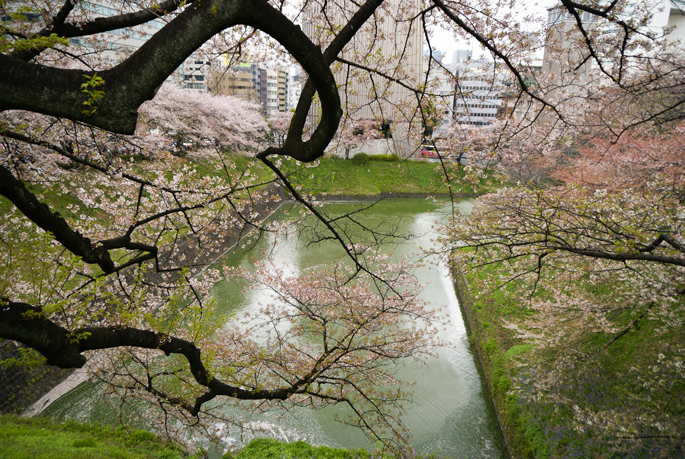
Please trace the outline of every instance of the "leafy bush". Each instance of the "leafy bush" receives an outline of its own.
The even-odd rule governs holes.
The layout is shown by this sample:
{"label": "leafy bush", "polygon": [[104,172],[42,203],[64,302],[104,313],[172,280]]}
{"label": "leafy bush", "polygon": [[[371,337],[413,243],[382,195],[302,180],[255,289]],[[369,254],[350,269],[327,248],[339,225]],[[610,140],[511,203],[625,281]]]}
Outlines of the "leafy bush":
{"label": "leafy bush", "polygon": [[83,439],[75,440],[72,445],[76,448],[89,447],[95,447],[96,443],[94,439],[90,438],[86,439]]}
{"label": "leafy bush", "polygon": [[369,157],[370,156],[365,153],[362,152],[355,154],[352,160],[354,163],[361,166],[367,164],[369,161]]}
{"label": "leafy bush", "polygon": [[369,160],[374,161],[380,161],[397,162],[401,160],[400,156],[395,154],[377,154],[379,155],[375,155],[369,156]]}
{"label": "leafy bush", "polygon": [[[348,450],[336,448],[324,447],[314,447],[301,441],[290,443],[282,442],[271,439],[262,438],[253,440],[242,450],[233,459],[267,459],[280,458],[303,459],[357,459],[369,458],[369,453],[363,450]],[[233,458],[233,456],[226,454],[223,459]]]}
{"label": "leafy bush", "polygon": [[130,432],[128,437],[129,441],[135,443],[139,443],[153,441],[157,438],[155,435],[149,432],[140,430],[135,430]]}
{"label": "leafy bush", "polygon": [[[396,456],[380,452],[375,452],[371,453],[361,449],[350,449],[326,447],[327,446],[314,447],[304,442],[300,441],[290,443],[278,441],[273,439],[261,438],[251,441],[246,447],[234,455],[228,453],[222,457],[226,459],[345,459],[396,459]],[[417,459],[439,459],[442,457],[434,454],[425,455],[422,454],[410,457]]]}

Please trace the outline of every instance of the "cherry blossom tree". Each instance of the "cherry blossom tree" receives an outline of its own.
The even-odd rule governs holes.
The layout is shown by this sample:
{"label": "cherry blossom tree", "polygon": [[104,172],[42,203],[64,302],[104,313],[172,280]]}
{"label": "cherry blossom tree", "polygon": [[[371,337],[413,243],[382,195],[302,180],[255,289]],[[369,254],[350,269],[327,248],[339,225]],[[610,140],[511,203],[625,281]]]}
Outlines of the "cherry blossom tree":
{"label": "cherry blossom tree", "polygon": [[[673,125],[658,124],[625,133],[617,140],[598,135],[577,136],[573,141],[535,155],[535,160],[544,166],[548,180],[503,188],[494,194],[482,196],[469,219],[458,217],[447,233],[448,245],[455,248],[454,261],[467,272],[474,273],[474,286],[483,299],[495,295],[520,306],[522,313],[501,323],[502,328],[510,330],[513,339],[535,346],[530,372],[520,385],[522,403],[549,404],[557,410],[570,410],[568,416],[576,435],[598,435],[610,442],[609,451],[669,456],[679,452],[683,418],[677,414],[681,404],[668,401],[683,383],[682,362],[683,348],[672,337],[681,336],[685,318],[682,307],[685,244],[683,239],[682,152],[678,145],[681,122]],[[643,350],[631,366],[620,370],[631,383],[621,381],[621,398],[645,400],[637,404],[609,404],[611,408],[584,405],[584,395],[602,387],[599,376],[590,376],[609,362],[628,352],[621,343],[633,339],[637,330],[652,330],[649,339],[652,348]],[[578,377],[578,394],[567,389],[572,377]],[[657,384],[644,383],[649,378]]]}
{"label": "cherry blossom tree", "polygon": [[379,122],[375,120],[362,120],[358,121],[348,120],[344,120],[344,123],[332,145],[335,147],[339,154],[343,150],[345,159],[349,159],[352,150],[362,148],[375,140],[385,139],[380,130]]}
{"label": "cherry blossom tree", "polygon": [[[350,409],[345,423],[361,428],[372,439],[397,450],[406,448],[407,432],[401,422],[402,404],[409,400],[408,385],[394,376],[395,365],[410,360],[423,361],[439,343],[431,322],[437,318],[416,296],[420,289],[404,264],[389,264],[386,256],[374,255],[367,260],[392,281],[379,282],[377,278],[366,273],[349,282],[354,268],[344,264],[333,264],[328,268],[294,278],[267,258],[258,264],[255,272],[239,268],[225,268],[226,279],[266,292],[271,299],[259,309],[240,315],[229,322],[196,305],[178,308],[178,304],[166,303],[156,310],[157,320],[136,326],[150,330],[160,327],[160,334],[175,320],[185,325],[177,330],[168,350],[189,357],[196,354],[189,367],[179,371],[180,359],[164,357],[167,350],[159,348],[151,341],[148,349],[139,346],[120,352],[102,354],[97,358],[109,361],[95,373],[122,400],[148,400],[149,406],[159,408],[148,421],[164,430],[181,428],[167,425],[169,415],[185,421],[183,427],[196,425],[217,440],[219,426],[237,422],[225,408],[238,402],[243,412],[261,413],[274,408],[289,409],[299,406],[315,409],[340,403]],[[198,373],[211,375],[211,380],[196,382]],[[129,333],[130,328],[122,327],[122,333]],[[204,353],[199,361],[199,348]],[[218,403],[204,405],[215,399]]]}
{"label": "cherry blossom tree", "polygon": [[182,89],[170,83],[164,83],[154,98],[140,106],[139,114],[145,119],[138,127],[138,131],[157,130],[177,140],[186,139],[200,146],[208,146],[212,145],[238,150],[247,147],[256,148],[264,138],[267,127],[266,121],[259,113],[259,107],[255,104],[236,97],[218,95],[214,96],[206,92]]}
{"label": "cherry blossom tree", "polygon": [[282,147],[287,136],[287,132],[293,116],[292,112],[278,112],[276,115],[269,117],[268,121],[270,132],[270,137],[273,144],[278,147]]}

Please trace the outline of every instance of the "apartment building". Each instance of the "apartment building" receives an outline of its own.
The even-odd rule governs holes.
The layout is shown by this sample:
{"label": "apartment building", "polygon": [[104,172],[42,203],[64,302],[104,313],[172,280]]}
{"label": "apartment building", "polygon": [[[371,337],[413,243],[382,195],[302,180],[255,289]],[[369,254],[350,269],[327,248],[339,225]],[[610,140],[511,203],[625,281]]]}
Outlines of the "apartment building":
{"label": "apartment building", "polygon": [[278,94],[278,71],[273,68],[266,68],[266,116],[275,115],[278,111],[278,105],[279,101]]}
{"label": "apartment building", "polygon": [[283,68],[279,68],[277,71],[277,84],[278,106],[278,111],[282,112],[287,111],[288,74],[287,69]]}
{"label": "apartment building", "polygon": [[268,67],[265,69],[266,81],[265,89],[266,91],[266,97],[265,114],[268,116],[272,116],[279,112],[285,112],[287,109],[287,69],[283,67]]}
{"label": "apartment building", "polygon": [[208,91],[209,89],[209,76],[211,72],[212,64],[210,60],[195,53],[188,58],[179,69],[178,73],[178,77],[181,83],[181,87],[185,89],[190,89]]}
{"label": "apartment building", "polygon": [[268,116],[287,111],[289,107],[288,97],[289,83],[288,69],[284,67],[267,66],[263,67],[250,63],[244,63],[230,67],[225,67],[225,61],[223,66],[216,65],[211,74],[211,83],[210,88],[213,93],[243,98],[261,105],[263,114]]}
{"label": "apartment building", "polygon": [[248,63],[242,63],[233,67],[220,69],[216,68],[211,71],[211,80],[210,89],[212,93],[237,97],[262,105],[261,90],[261,70],[258,66]]}

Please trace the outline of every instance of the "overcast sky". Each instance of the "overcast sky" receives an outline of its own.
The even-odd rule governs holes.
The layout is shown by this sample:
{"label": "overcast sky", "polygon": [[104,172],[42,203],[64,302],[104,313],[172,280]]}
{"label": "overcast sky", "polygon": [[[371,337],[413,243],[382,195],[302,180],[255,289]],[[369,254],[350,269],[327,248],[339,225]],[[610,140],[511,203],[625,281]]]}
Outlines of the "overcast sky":
{"label": "overcast sky", "polygon": [[[444,62],[449,63],[452,61],[454,51],[461,49],[469,49],[473,50],[474,58],[480,57],[480,55],[484,53],[484,49],[473,38],[469,42],[465,41],[456,42],[450,31],[440,30],[435,30],[434,34],[431,40],[433,47],[445,52]],[[534,14],[541,19],[547,18],[547,9],[556,4],[559,0],[524,0],[517,3],[517,16],[522,18],[526,15]],[[528,30],[533,31],[540,27],[540,24],[531,24]],[[486,56],[490,57],[488,52]]]}

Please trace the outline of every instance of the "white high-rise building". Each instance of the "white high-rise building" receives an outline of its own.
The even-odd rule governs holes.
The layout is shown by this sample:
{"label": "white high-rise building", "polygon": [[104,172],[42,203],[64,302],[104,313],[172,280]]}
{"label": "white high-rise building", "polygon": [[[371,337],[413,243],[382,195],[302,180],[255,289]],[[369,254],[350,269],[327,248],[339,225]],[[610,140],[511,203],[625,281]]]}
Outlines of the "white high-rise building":
{"label": "white high-rise building", "polygon": [[185,89],[191,89],[207,91],[209,90],[208,79],[211,69],[211,61],[197,54],[194,54],[185,60],[179,71],[179,78],[181,81],[181,86]]}
{"label": "white high-rise building", "polygon": [[471,60],[473,56],[473,50],[469,49],[459,49],[453,52],[453,57],[452,64],[454,65]]}
{"label": "white high-rise building", "polygon": [[[155,19],[144,24],[128,29],[119,29],[108,32],[101,35],[107,44],[107,51],[104,52],[104,56],[115,62],[119,61],[131,54],[139,48],[160,29],[167,25],[162,19]],[[95,2],[82,2],[82,8],[90,15],[94,18],[114,16],[122,13],[118,10]],[[88,41],[78,37],[74,37],[69,40],[71,44],[88,48],[92,46]]]}
{"label": "white high-rise building", "polygon": [[[107,44],[107,50],[101,55],[115,63],[127,57],[138,49],[159,30],[165,26],[166,22],[160,18],[131,28],[114,30],[102,35]],[[183,88],[190,89],[208,90],[207,82],[210,70],[210,61],[196,54],[192,54],[169,79],[178,80]],[[123,12],[94,1],[82,3],[83,8],[95,18],[119,15]],[[80,46],[90,47],[89,41],[76,37],[70,39],[71,44]],[[131,11],[138,10],[134,7]]]}
{"label": "white high-rise building", "polygon": [[458,81],[454,104],[454,116],[457,123],[481,126],[490,124],[497,119],[498,112],[502,104],[500,94],[503,88],[501,83],[502,75],[494,74],[492,63],[481,60],[463,62],[455,66],[455,73]]}
{"label": "white high-rise building", "polygon": [[295,109],[300,98],[301,94],[303,79],[302,73],[300,67],[292,67],[288,74],[289,79],[288,94],[288,102],[287,109],[291,110]]}

